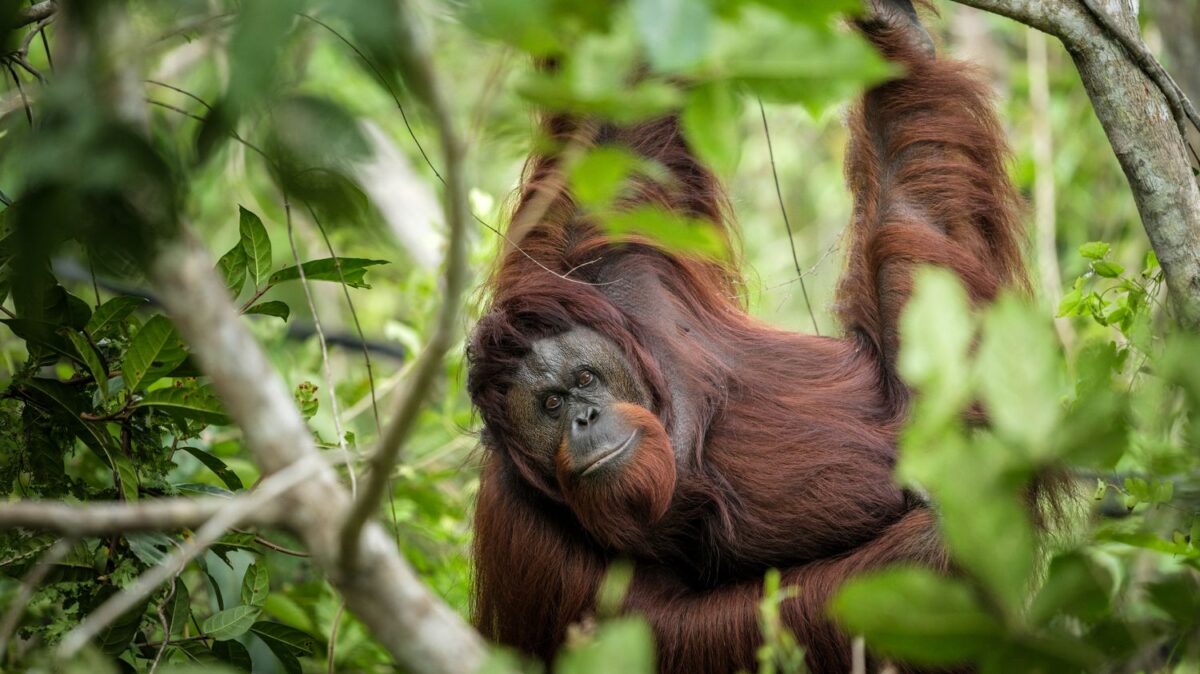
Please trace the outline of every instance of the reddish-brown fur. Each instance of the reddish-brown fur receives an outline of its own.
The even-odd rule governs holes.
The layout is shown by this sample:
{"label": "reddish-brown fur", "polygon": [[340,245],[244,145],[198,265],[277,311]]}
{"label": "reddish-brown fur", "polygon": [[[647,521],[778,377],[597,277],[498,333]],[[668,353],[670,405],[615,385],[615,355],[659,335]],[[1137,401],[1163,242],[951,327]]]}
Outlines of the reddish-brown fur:
{"label": "reddish-brown fur", "polygon": [[[794,557],[783,577],[800,592],[782,605],[783,619],[808,649],[808,665],[817,674],[850,670],[849,640],[825,616],[825,604],[838,585],[857,572],[902,562],[947,569],[931,511],[898,495],[890,473],[909,395],[894,371],[898,320],[916,265],[933,263],[955,270],[976,302],[990,301],[1003,287],[1024,286],[1016,196],[1004,173],[1005,147],[984,86],[960,64],[931,59],[886,30],[871,35],[889,57],[906,65],[908,75],[870,90],[852,117],[847,177],[856,198],[848,264],[836,305],[846,336],[829,338],[783,332],[752,319],[736,299],[741,282],[735,266],[665,252],[646,242],[614,243],[556,186],[561,183],[558,155],[532,156],[514,222],[534,211],[541,215],[502,260],[489,286],[494,296],[470,343],[470,392],[485,421],[486,454],[476,512],[474,619],[485,635],[548,660],[561,644],[569,625],[587,616],[608,562],[631,554],[637,566],[626,606],[647,616],[656,633],[662,672],[697,673],[753,669],[759,637],[757,615],[763,561]],[[672,480],[648,471],[633,476],[646,491],[618,511],[553,484],[534,468],[505,411],[505,386],[534,339],[563,332],[575,325],[589,326],[617,343],[650,389],[653,411],[667,430],[689,423],[697,444],[674,450],[683,457]],[[672,117],[621,129],[552,118],[546,128],[558,140],[617,144],[665,165],[674,179],[667,185],[640,180],[628,202],[650,202],[730,227],[719,182],[689,152]],[[674,395],[701,402],[703,413],[681,421],[670,414]],[[579,282],[546,273],[542,265]]]}

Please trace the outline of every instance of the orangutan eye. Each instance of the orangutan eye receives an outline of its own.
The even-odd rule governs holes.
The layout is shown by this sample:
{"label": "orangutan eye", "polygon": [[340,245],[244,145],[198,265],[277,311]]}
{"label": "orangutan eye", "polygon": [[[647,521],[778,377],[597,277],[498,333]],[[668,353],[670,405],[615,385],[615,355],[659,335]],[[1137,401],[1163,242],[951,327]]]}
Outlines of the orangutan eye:
{"label": "orangutan eye", "polygon": [[595,378],[592,372],[586,370],[582,370],[577,377],[577,387],[584,388],[592,384]]}
{"label": "orangutan eye", "polygon": [[555,394],[549,396],[544,400],[543,405],[544,409],[552,412],[558,410],[562,405],[562,397]]}

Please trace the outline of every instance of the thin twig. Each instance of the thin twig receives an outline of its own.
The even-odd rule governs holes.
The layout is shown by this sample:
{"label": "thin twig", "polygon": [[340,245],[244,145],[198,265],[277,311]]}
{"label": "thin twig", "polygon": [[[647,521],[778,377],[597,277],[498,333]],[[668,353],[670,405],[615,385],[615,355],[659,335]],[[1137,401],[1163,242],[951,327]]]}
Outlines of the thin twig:
{"label": "thin twig", "polygon": [[17,593],[0,623],[0,658],[7,650],[8,642],[16,629],[27,606],[37,588],[49,573],[53,566],[69,553],[75,543],[74,538],[62,538],[55,542],[38,560],[22,579]]}
{"label": "thin twig", "polygon": [[333,423],[339,449],[347,466],[352,496],[357,494],[357,479],[352,457],[346,442],[336,391],[336,387],[329,356],[328,347],[319,315],[295,240],[291,204],[281,178],[280,185],[285,215],[287,236],[298,274],[301,287],[311,314],[322,357],[323,373],[330,403]]}
{"label": "thin twig", "polygon": [[148,670],[148,674],[154,674],[169,643],[172,626],[171,622],[167,617],[165,611],[166,604],[174,597],[179,580],[177,575],[171,582],[170,588],[156,608],[156,612],[163,632],[163,639]]}
{"label": "thin twig", "polygon": [[182,571],[189,562],[202,553],[232,528],[252,517],[257,511],[266,507],[296,485],[326,468],[327,464],[321,455],[311,455],[265,478],[255,489],[229,501],[176,550],[107,600],[64,637],[58,648],[58,656],[63,659],[70,658],[111,623],[130,610],[164,583]]}
{"label": "thin twig", "polygon": [[779,205],[788,236],[790,248],[801,289],[816,336],[821,334],[813,310],[796,250],[793,233],[786,209],[775,159],[773,151],[773,147],[767,117],[760,97],[758,103],[768,149],[770,164]]}
{"label": "thin twig", "polygon": [[[398,36],[397,43],[409,51],[407,60],[428,93],[427,104],[439,131],[446,171],[444,204],[449,244],[445,262],[444,293],[431,336],[414,365],[411,378],[397,401],[396,412],[372,455],[365,487],[354,502],[343,526],[340,547],[340,563],[343,571],[355,573],[362,529],[381,501],[402,447],[414,425],[425,396],[442,366],[442,361],[452,342],[467,281],[467,221],[470,216],[464,167],[464,150],[432,67],[430,56],[424,52],[424,42],[408,28],[410,34]],[[411,27],[410,21],[400,21],[401,26]],[[407,6],[402,4],[401,11],[407,11]]]}
{"label": "thin twig", "polygon": [[337,638],[341,621],[345,608],[345,600],[339,602],[337,611],[335,612],[328,642],[327,659],[327,674],[335,674],[335,654]]}
{"label": "thin twig", "polygon": [[305,205],[316,228],[321,235],[329,255],[334,260],[334,264],[347,306],[362,346],[362,351],[368,380],[371,404],[377,433],[382,433],[381,421],[379,413],[376,389],[370,352],[355,306],[350,295],[349,288],[344,275],[340,259],[336,254],[330,238],[311,204],[306,201]]}
{"label": "thin twig", "polygon": [[16,71],[10,63],[5,63],[6,67],[12,78],[15,84],[25,112],[29,126],[32,128],[34,124],[32,109],[19,77]]}

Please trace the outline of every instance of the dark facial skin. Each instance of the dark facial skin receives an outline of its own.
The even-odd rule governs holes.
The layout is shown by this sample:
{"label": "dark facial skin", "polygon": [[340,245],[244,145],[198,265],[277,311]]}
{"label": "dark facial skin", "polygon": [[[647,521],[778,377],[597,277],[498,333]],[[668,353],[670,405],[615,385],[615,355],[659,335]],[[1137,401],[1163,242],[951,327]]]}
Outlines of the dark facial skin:
{"label": "dark facial skin", "polygon": [[571,471],[583,478],[600,477],[620,470],[638,444],[638,430],[612,409],[616,403],[632,403],[646,408],[650,403],[649,395],[630,365],[614,343],[590,329],[578,327],[566,333],[536,342],[531,353],[522,363],[508,394],[508,406],[525,446],[548,477],[554,474],[554,457],[561,447]]}

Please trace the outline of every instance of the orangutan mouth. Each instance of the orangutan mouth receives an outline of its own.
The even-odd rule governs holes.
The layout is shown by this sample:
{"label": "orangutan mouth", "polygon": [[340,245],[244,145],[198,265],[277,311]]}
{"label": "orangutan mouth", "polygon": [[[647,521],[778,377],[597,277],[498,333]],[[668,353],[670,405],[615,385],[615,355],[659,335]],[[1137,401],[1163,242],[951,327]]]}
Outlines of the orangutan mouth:
{"label": "orangutan mouth", "polygon": [[596,471],[615,458],[623,454],[629,449],[636,445],[637,441],[640,437],[639,431],[635,430],[623,442],[609,450],[605,450],[583,467],[581,476],[586,476]]}

